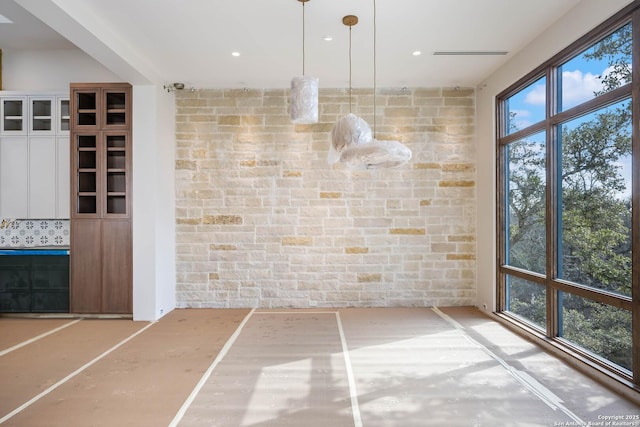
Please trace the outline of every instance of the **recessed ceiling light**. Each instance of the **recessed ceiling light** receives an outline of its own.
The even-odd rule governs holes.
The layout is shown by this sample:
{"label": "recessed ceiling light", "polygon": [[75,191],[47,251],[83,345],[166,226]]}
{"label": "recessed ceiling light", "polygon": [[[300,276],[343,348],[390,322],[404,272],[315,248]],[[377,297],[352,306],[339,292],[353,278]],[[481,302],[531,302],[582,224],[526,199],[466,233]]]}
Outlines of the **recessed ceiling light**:
{"label": "recessed ceiling light", "polygon": [[417,56],[421,55],[422,52],[418,50],[414,51],[412,53],[413,56]]}
{"label": "recessed ceiling light", "polygon": [[332,41],[333,39],[333,37],[328,35],[326,36],[324,36],[323,39],[325,41]]}
{"label": "recessed ceiling light", "polygon": [[240,52],[234,51],[233,53],[232,51],[232,56],[237,57],[241,56],[240,55]]}
{"label": "recessed ceiling light", "polygon": [[13,21],[12,21],[6,17],[0,14],[0,23],[13,23]]}

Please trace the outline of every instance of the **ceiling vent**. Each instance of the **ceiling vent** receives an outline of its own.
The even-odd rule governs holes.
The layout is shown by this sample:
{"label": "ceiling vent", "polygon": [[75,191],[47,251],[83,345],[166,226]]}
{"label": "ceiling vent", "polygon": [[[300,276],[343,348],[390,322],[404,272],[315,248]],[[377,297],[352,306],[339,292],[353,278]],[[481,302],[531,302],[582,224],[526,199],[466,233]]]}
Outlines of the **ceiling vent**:
{"label": "ceiling vent", "polygon": [[508,51],[436,51],[432,54],[435,56],[499,56],[508,54]]}

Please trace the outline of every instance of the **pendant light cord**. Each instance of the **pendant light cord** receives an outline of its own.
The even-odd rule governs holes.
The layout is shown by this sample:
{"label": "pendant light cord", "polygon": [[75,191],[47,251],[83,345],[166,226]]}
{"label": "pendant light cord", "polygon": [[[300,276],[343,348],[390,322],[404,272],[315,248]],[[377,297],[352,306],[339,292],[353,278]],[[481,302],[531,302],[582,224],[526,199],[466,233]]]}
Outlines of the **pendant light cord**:
{"label": "pendant light cord", "polygon": [[376,37],[377,32],[376,23],[376,0],[373,0],[373,4],[374,8],[373,13],[373,28],[374,32],[373,37],[373,110],[373,136],[375,140],[376,134],[376,119],[377,115],[376,102],[376,82],[377,78],[376,73]]}
{"label": "pendant light cord", "polygon": [[305,4],[306,3],[302,2],[302,75],[305,76]]}
{"label": "pendant light cord", "polygon": [[349,112],[352,113],[352,26],[349,26]]}

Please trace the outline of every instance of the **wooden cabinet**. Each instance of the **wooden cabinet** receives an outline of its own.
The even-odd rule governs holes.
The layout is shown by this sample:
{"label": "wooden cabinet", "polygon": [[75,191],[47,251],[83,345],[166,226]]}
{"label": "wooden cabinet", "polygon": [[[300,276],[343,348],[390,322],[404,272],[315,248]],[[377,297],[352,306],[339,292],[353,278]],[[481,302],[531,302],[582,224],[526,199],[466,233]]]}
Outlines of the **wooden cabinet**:
{"label": "wooden cabinet", "polygon": [[69,218],[69,141],[69,117],[68,113],[69,99],[68,95],[58,94],[22,94],[15,92],[1,92],[0,100],[0,218],[38,219]]}
{"label": "wooden cabinet", "polygon": [[132,184],[131,139],[131,86],[127,84],[114,83],[110,84],[72,84],[70,104],[71,152],[71,311],[79,313],[132,313],[132,228],[131,205]]}

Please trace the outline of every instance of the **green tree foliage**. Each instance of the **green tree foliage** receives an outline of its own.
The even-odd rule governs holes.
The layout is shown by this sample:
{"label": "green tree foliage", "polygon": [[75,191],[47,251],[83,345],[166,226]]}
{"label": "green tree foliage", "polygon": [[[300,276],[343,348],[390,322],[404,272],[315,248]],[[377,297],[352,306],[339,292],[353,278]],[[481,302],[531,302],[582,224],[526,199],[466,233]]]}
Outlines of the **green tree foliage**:
{"label": "green tree foliage", "polygon": [[508,150],[509,174],[509,231],[509,265],[541,273],[545,272],[546,249],[545,226],[545,149],[544,145],[522,139],[510,145]]}
{"label": "green tree foliage", "polygon": [[565,301],[563,313],[564,330],[562,336],[572,342],[629,370],[632,370],[631,325],[631,313],[623,310],[566,294],[564,296]]}
{"label": "green tree foliage", "polygon": [[560,277],[582,284],[630,296],[631,286],[631,235],[629,226],[631,217],[631,199],[621,199],[617,196],[626,190],[626,183],[620,172],[619,159],[631,155],[630,104],[628,100],[623,107],[608,109],[570,131],[562,132],[562,198],[562,267]]}

